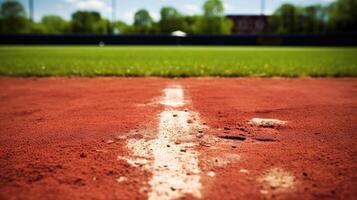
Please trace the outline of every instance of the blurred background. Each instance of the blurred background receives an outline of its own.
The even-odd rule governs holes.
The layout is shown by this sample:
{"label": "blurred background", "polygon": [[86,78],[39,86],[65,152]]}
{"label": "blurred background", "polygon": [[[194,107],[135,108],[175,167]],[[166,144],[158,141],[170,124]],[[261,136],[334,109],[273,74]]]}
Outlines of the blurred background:
{"label": "blurred background", "polygon": [[178,34],[207,35],[257,34],[261,33],[280,34],[305,34],[357,32],[357,0],[299,0],[291,1],[269,0],[196,0],[192,1],[188,0],[173,1],[155,0],[59,0],[54,1],[46,0],[2,0],[0,11],[0,34],[7,34],[136,34],[171,34],[178,30]]}
{"label": "blurred background", "polygon": [[249,0],[175,0],[170,1],[164,0],[58,0],[54,1],[46,0],[2,0],[0,7],[0,44],[110,44],[187,45],[292,45],[343,46],[352,46],[357,45],[356,33],[357,27],[357,0]]}

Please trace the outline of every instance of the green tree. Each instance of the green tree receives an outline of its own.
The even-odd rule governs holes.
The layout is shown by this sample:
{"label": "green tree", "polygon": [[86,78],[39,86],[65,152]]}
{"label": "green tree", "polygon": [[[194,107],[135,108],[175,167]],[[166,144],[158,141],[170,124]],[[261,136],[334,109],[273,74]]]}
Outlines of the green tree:
{"label": "green tree", "polygon": [[233,26],[233,22],[229,19],[222,17],[208,17],[210,18],[205,17],[201,17],[198,21],[197,23],[198,23],[195,27],[195,33],[198,34],[218,35],[224,34],[223,35],[231,34],[232,26]]}
{"label": "green tree", "polygon": [[48,32],[47,28],[41,23],[32,23],[30,29],[30,33],[35,34],[47,34]]}
{"label": "green tree", "polygon": [[337,0],[336,2],[332,3],[328,9],[329,9],[329,24],[330,26],[333,31],[357,31],[357,11],[356,13],[357,5],[357,1],[355,0]]}
{"label": "green tree", "polygon": [[108,34],[112,33],[112,26],[111,22],[107,19],[101,19],[96,23],[94,25],[94,33],[99,34]]}
{"label": "green tree", "polygon": [[317,33],[326,31],[326,27],[325,22],[328,16],[327,15],[325,7],[324,7],[320,5],[312,5],[306,7],[302,9],[303,22],[302,26],[304,34],[305,33]]}
{"label": "green tree", "polygon": [[161,16],[161,20],[169,20],[181,18],[181,15],[175,8],[171,7],[163,7],[160,12]]}
{"label": "green tree", "polygon": [[183,22],[183,26],[182,31],[183,31],[189,34],[195,34],[199,32],[199,19],[200,21],[202,17],[200,16],[185,16],[182,18]]}
{"label": "green tree", "polygon": [[131,26],[122,21],[116,21],[113,25],[113,27],[115,31],[116,34],[125,34],[132,33],[132,31]]}
{"label": "green tree", "polygon": [[224,8],[223,4],[221,0],[208,0],[204,3],[203,7],[204,11],[204,16],[209,17],[223,17],[224,13]]}
{"label": "green tree", "polygon": [[0,32],[3,33],[11,34],[26,33],[29,31],[30,23],[28,19],[27,20],[25,11],[23,7],[19,2],[15,1],[7,1],[3,3],[2,2],[0,9]]}
{"label": "green tree", "polygon": [[288,33],[294,33],[299,32],[300,26],[299,10],[300,9],[292,4],[287,3],[282,5],[276,10],[271,18],[271,24],[275,29],[277,33],[285,34]]}
{"label": "green tree", "polygon": [[134,29],[136,33],[145,34],[151,33],[149,32],[152,30],[150,30],[153,25],[153,20],[148,11],[144,9],[141,9],[136,12],[134,16]]}
{"label": "green tree", "polygon": [[41,21],[46,30],[46,33],[53,34],[59,34],[68,33],[69,31],[69,22],[65,21],[65,20],[58,16],[50,15],[46,16],[44,16]]}
{"label": "green tree", "polygon": [[111,29],[109,21],[107,20],[102,19],[100,14],[98,12],[90,11],[78,11],[73,14],[72,13],[71,30],[74,33],[98,34],[105,34],[110,33]]}
{"label": "green tree", "polygon": [[204,3],[203,8],[204,12],[204,16],[200,18],[197,22],[196,28],[195,32],[198,34],[230,34],[233,24],[231,20],[224,17],[224,8],[223,4],[221,0],[208,0]]}
{"label": "green tree", "polygon": [[163,7],[160,12],[161,16],[160,23],[159,21],[160,32],[163,33],[170,33],[177,30],[181,30],[185,27],[183,27],[184,22],[182,17],[181,15],[175,8],[171,7]]}

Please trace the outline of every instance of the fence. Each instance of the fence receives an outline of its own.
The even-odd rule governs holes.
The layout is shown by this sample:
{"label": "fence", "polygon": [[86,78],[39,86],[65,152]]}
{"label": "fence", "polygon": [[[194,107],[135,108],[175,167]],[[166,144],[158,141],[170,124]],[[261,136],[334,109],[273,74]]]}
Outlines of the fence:
{"label": "fence", "polygon": [[327,34],[305,35],[239,35],[221,36],[195,35],[184,37],[175,37],[167,35],[0,35],[0,44],[5,45],[96,45],[100,44],[113,45],[233,45],[267,45],[272,46],[276,45],[287,46],[357,46],[357,33],[351,33],[347,34]]}

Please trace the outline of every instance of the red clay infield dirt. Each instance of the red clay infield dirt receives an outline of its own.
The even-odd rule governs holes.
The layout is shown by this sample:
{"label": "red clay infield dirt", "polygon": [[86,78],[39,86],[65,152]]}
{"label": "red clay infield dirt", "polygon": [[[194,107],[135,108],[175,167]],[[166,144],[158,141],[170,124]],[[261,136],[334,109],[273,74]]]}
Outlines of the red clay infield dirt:
{"label": "red clay infield dirt", "polygon": [[290,79],[274,78],[200,78],[178,79],[146,78],[13,78],[1,77],[0,82],[0,199],[195,199],[357,199],[357,135],[357,79],[351,78],[334,79],[330,78],[315,79],[307,78]]}

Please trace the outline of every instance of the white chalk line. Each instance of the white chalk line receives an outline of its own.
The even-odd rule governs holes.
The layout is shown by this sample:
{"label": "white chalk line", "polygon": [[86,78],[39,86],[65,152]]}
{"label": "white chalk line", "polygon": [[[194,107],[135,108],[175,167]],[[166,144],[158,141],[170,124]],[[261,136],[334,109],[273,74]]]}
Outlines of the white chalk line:
{"label": "white chalk line", "polygon": [[[143,167],[144,169],[151,170],[153,175],[149,183],[151,190],[148,195],[148,200],[154,200],[158,199],[167,200],[176,199],[189,194],[197,198],[202,198],[201,190],[202,186],[201,181],[201,171],[199,167],[199,153],[193,149],[196,144],[189,141],[193,129],[200,125],[198,118],[194,124],[189,124],[188,121],[193,115],[197,118],[197,113],[187,112],[177,109],[185,105],[183,89],[179,86],[172,86],[163,90],[163,97],[160,103],[166,106],[164,111],[159,114],[159,123],[157,133],[157,138],[150,140],[141,139],[139,140],[132,139],[128,141],[127,147],[131,150],[136,158],[132,159],[118,156],[118,159],[125,160],[134,167]],[[187,141],[178,143],[177,141]]]}
{"label": "white chalk line", "polygon": [[179,107],[184,106],[184,94],[183,90],[181,86],[172,86],[165,89],[164,90],[164,94],[163,98],[160,103],[163,105],[174,107]]}

